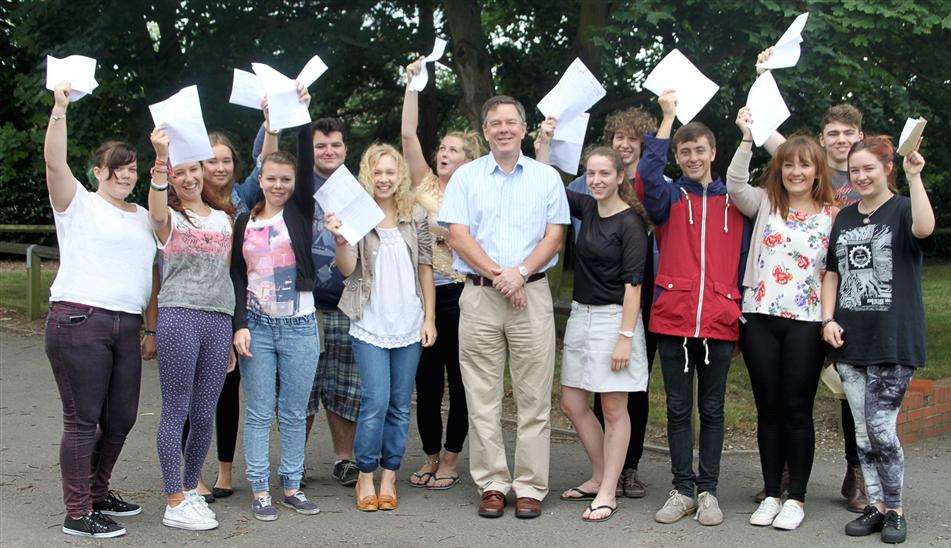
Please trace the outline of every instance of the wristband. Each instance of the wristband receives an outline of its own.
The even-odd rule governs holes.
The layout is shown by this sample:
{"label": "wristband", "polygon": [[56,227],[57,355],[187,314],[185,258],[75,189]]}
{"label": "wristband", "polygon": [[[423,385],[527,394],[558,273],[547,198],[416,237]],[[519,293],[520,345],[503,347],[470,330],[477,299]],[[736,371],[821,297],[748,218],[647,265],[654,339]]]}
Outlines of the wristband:
{"label": "wristband", "polygon": [[267,134],[272,136],[276,136],[280,134],[280,130],[272,131],[268,129],[265,130]]}
{"label": "wristband", "polygon": [[144,335],[147,336],[156,336],[156,331],[147,329],[144,330]]}
{"label": "wristband", "polygon": [[51,113],[50,117],[52,121],[54,124],[58,121],[66,118],[66,114],[65,111],[62,115],[58,115]]}
{"label": "wristband", "polygon": [[751,139],[747,140],[748,139],[744,139],[740,142],[748,143],[752,143],[755,142]]}
{"label": "wristband", "polygon": [[822,320],[821,325],[822,328],[824,328],[830,323],[835,322],[835,319],[833,318],[830,318]]}
{"label": "wristband", "polygon": [[164,191],[166,191],[168,187],[168,182],[164,185],[158,185],[154,182],[150,182],[150,186],[152,190],[159,191],[159,192]]}

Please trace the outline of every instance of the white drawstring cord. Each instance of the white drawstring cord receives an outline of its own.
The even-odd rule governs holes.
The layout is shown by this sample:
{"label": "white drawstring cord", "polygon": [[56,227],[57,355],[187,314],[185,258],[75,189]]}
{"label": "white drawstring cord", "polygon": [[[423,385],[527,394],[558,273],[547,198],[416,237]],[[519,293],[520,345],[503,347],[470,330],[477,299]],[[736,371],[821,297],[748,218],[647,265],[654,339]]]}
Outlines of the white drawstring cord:
{"label": "white drawstring cord", "polygon": [[684,341],[682,346],[683,348],[685,360],[684,374],[689,372],[688,366],[689,362],[689,357],[687,347],[687,337],[684,337]]}
{"label": "white drawstring cord", "polygon": [[707,338],[703,338],[703,343],[705,350],[705,354],[704,361],[705,365],[709,365],[710,364],[709,359],[709,348],[707,342]]}
{"label": "white drawstring cord", "polygon": [[728,232],[728,210],[730,206],[728,193],[725,197],[724,221],[724,227],[723,225],[724,232]]}
{"label": "white drawstring cord", "polygon": [[689,193],[681,186],[680,189],[686,199],[687,203],[689,220],[689,224],[694,224],[694,221],[692,213],[692,207]]}

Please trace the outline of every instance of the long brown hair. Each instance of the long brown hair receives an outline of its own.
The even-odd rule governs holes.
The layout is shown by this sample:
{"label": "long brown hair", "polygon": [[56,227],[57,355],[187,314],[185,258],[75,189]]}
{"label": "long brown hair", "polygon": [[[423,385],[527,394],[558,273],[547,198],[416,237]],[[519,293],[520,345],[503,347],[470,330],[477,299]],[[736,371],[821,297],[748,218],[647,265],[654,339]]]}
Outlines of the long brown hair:
{"label": "long brown hair", "polygon": [[[213,131],[208,133],[208,136],[211,146],[221,145],[226,147],[231,151],[233,166],[232,179],[222,190],[220,194],[208,185],[203,184],[202,197],[209,204],[213,202],[219,203],[223,207],[219,208],[226,211],[229,215],[233,215],[234,211],[234,206],[231,200],[231,193],[238,176],[240,164],[240,159],[236,148],[228,135],[220,131]],[[224,209],[224,206],[230,208],[230,211]]]}
{"label": "long brown hair", "polygon": [[788,192],[783,184],[782,167],[785,162],[798,158],[802,162],[811,164],[815,169],[815,177],[810,195],[814,203],[822,206],[835,205],[836,201],[834,190],[831,183],[831,172],[828,166],[824,150],[814,137],[803,134],[796,134],[791,137],[778,148],[761,180],[761,186],[765,188],[772,212],[776,212],[783,216],[787,215],[789,208],[789,196]]}
{"label": "long brown hair", "polygon": [[638,199],[634,191],[633,184],[627,180],[624,174],[624,164],[619,152],[608,146],[601,145],[588,148],[584,155],[583,164],[586,166],[590,158],[594,156],[598,156],[603,157],[611,161],[617,173],[622,175],[623,180],[619,187],[618,193],[620,198],[632,208],[642,219],[647,230],[651,230],[653,226],[643,205]]}
{"label": "long brown hair", "polygon": [[[206,193],[203,179],[202,182],[202,190],[201,197],[203,202],[211,208],[225,212],[228,216],[233,218],[234,214],[234,208],[229,199],[228,203],[222,203],[218,198],[211,194]],[[180,197],[178,197],[173,185],[169,184],[167,191],[168,195],[167,199],[169,208],[180,213],[185,220],[194,227],[195,225],[186,212],[186,209],[182,203]],[[172,166],[168,166],[168,173],[169,180],[174,177],[174,171]]]}

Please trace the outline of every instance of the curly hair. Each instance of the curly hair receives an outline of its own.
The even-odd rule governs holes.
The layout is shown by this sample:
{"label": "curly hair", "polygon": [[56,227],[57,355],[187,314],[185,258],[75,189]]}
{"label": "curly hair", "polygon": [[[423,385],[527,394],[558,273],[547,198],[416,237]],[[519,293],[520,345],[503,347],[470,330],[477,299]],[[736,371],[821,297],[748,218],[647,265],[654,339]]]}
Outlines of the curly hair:
{"label": "curly hair", "polygon": [[397,187],[394,196],[397,206],[397,213],[400,220],[412,220],[412,211],[416,201],[415,194],[411,188],[411,181],[407,165],[401,153],[391,145],[383,143],[374,143],[367,148],[361,158],[358,178],[368,193],[373,197],[374,193],[373,172],[381,158],[385,155],[391,156],[397,163]]}
{"label": "curly hair", "polygon": [[642,139],[645,133],[657,132],[657,123],[656,119],[641,108],[634,107],[625,110],[617,111],[608,116],[605,123],[603,138],[603,143],[608,146],[611,146],[615,134],[620,131],[631,133],[635,138]]}

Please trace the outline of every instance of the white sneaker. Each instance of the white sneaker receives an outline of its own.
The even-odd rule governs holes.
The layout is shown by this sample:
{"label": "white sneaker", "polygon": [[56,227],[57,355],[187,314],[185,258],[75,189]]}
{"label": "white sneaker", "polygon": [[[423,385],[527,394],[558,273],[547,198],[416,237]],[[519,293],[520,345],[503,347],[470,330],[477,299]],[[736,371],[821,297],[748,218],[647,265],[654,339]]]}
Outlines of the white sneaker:
{"label": "white sneaker", "polygon": [[189,491],[184,491],[187,502],[188,500],[202,516],[209,519],[216,520],[216,514],[209,506],[204,497],[197,492],[197,488]]}
{"label": "white sneaker", "polygon": [[218,522],[214,519],[206,518],[187,498],[175,508],[167,505],[163,519],[163,524],[167,526],[180,529],[197,531],[214,529],[218,527]]}
{"label": "white sneaker", "polygon": [[771,497],[766,497],[759,505],[755,512],[751,516],[749,520],[749,524],[756,526],[768,526],[772,524],[775,517],[779,514],[782,507],[779,498]]}
{"label": "white sneaker", "polygon": [[794,530],[798,528],[804,519],[804,510],[798,501],[788,499],[783,505],[780,512],[772,522],[774,528],[785,530]]}

